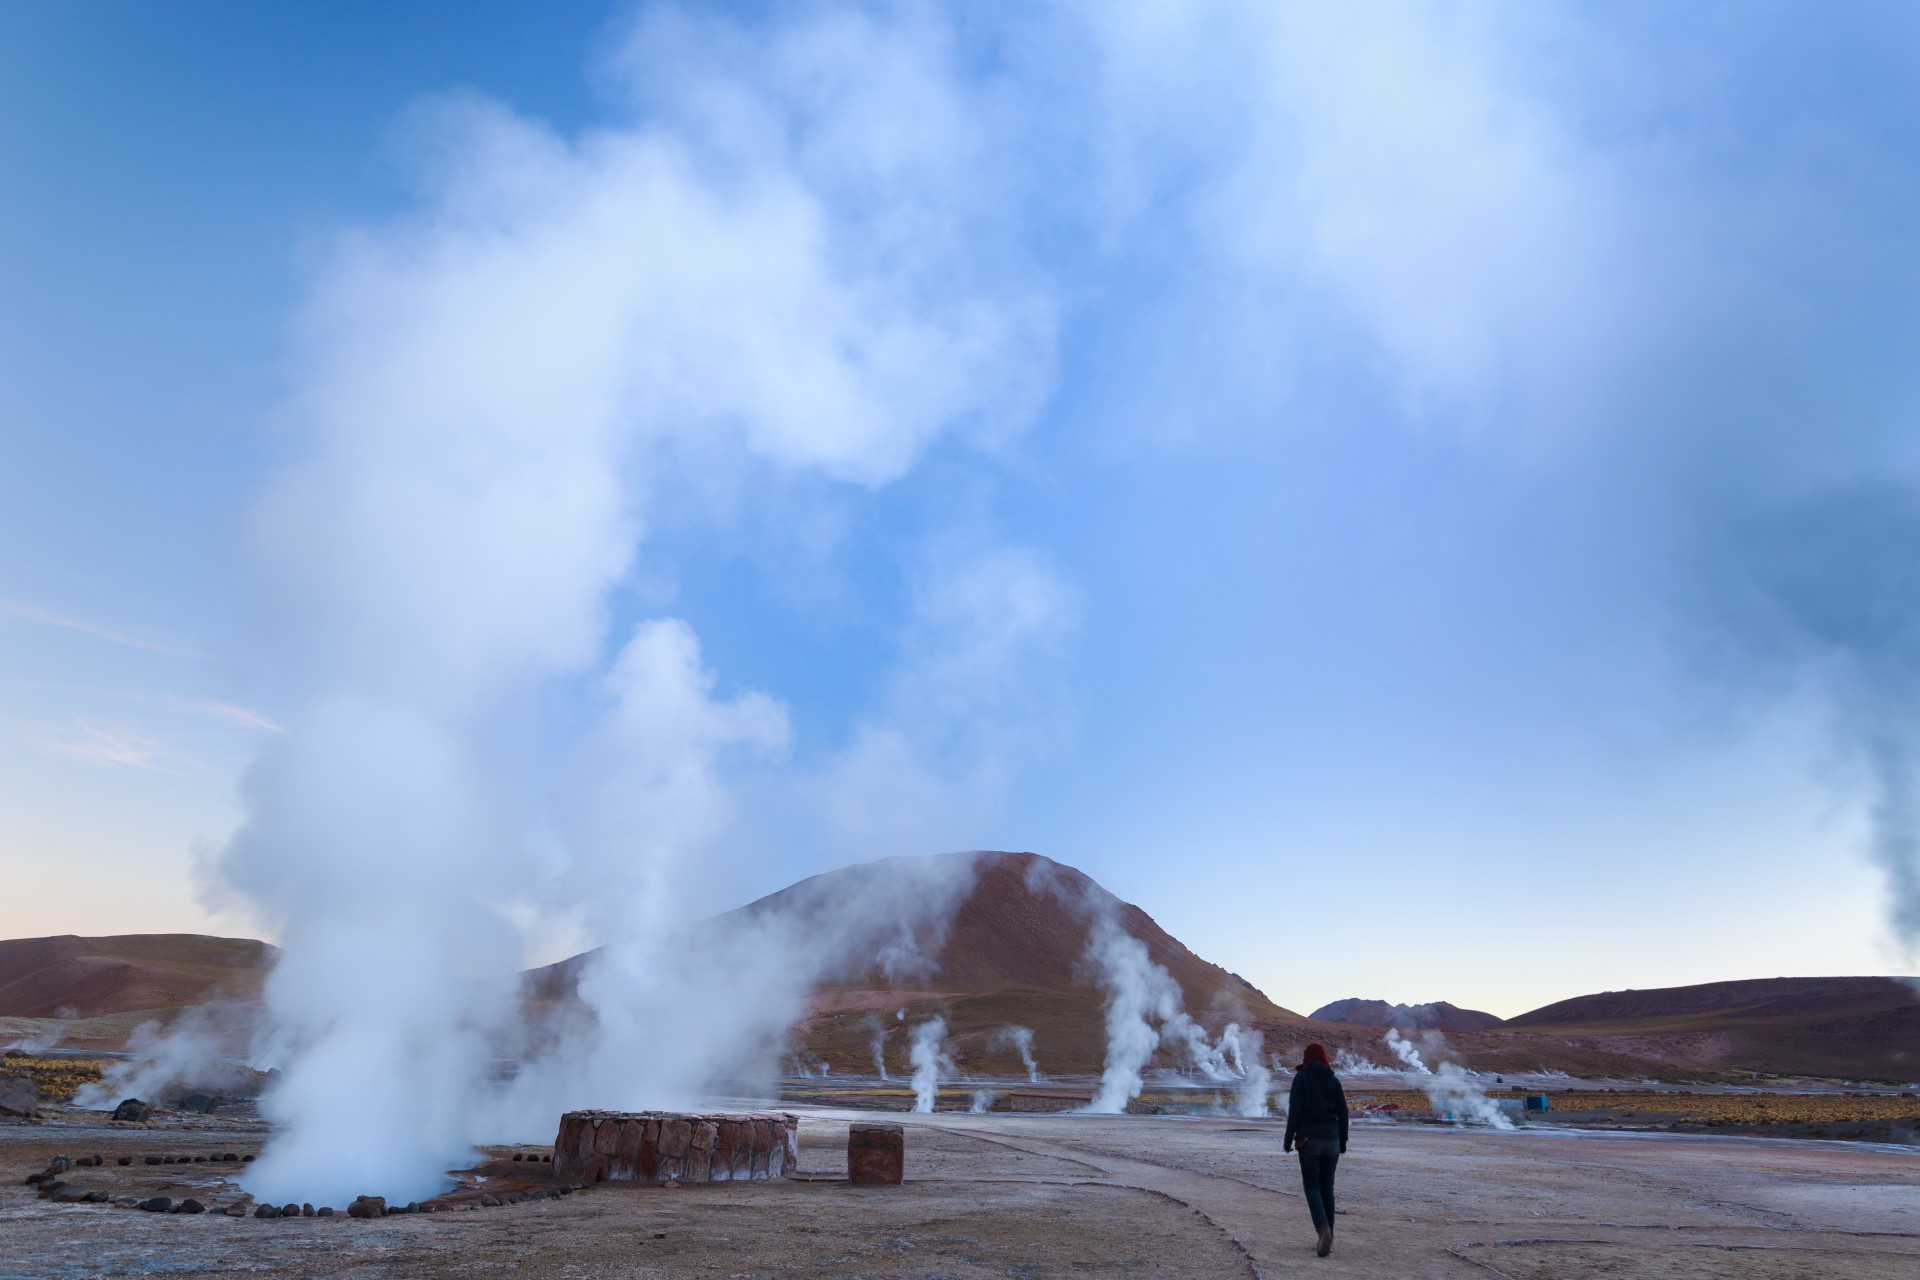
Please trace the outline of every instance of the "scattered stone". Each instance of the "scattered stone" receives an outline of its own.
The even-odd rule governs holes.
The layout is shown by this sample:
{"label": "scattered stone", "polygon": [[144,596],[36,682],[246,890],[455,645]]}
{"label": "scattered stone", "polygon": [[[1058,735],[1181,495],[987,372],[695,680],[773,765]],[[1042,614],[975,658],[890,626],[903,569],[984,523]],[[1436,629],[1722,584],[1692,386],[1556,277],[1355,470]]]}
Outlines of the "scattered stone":
{"label": "scattered stone", "polygon": [[177,1109],[184,1112],[199,1114],[212,1114],[220,1104],[220,1098],[201,1093],[193,1093],[182,1098],[177,1105]]}
{"label": "scattered stone", "polygon": [[155,1155],[149,1155],[144,1158],[147,1165],[158,1165],[162,1163],[162,1157]]}
{"label": "scattered stone", "polygon": [[97,1203],[102,1204],[110,1202],[112,1198],[109,1192],[102,1190],[96,1190],[88,1193],[86,1198],[89,1203]]}
{"label": "scattered stone", "polygon": [[301,1216],[301,1205],[293,1203],[288,1203],[279,1210],[280,1217],[297,1217]]}
{"label": "scattered stone", "polygon": [[206,1207],[196,1199],[189,1197],[181,1202],[176,1211],[183,1214],[199,1214],[206,1211]]}
{"label": "scattered stone", "polygon": [[57,1174],[68,1170],[72,1166],[72,1162],[66,1155],[57,1155],[48,1163],[47,1170],[48,1174]]}
{"label": "scattered stone", "polygon": [[144,1122],[150,1118],[152,1110],[150,1105],[136,1098],[129,1098],[121,1101],[112,1113],[111,1120],[118,1122]]}
{"label": "scattered stone", "polygon": [[176,1157],[171,1155],[162,1157],[162,1164],[172,1164],[176,1163]]}
{"label": "scattered stone", "polygon": [[197,1163],[202,1163],[207,1162],[208,1157],[202,1156],[192,1156],[192,1162]]}
{"label": "scattered stone", "polygon": [[316,1216],[316,1211],[314,1206],[310,1203],[303,1203],[300,1207],[300,1216],[305,1217],[312,1217]]}
{"label": "scattered stone", "polygon": [[240,1158],[243,1163],[252,1163],[256,1158],[255,1154],[248,1154]]}
{"label": "scattered stone", "polygon": [[515,1153],[512,1157],[513,1161],[518,1162],[523,1161],[526,1157],[521,1153]]}
{"label": "scattered stone", "polygon": [[172,1205],[172,1200],[165,1196],[156,1196],[140,1202],[139,1208],[148,1212],[163,1213],[168,1211]]}
{"label": "scattered stone", "polygon": [[235,1162],[239,1160],[238,1154],[229,1152],[230,1153],[224,1153],[218,1158],[224,1162]]}
{"label": "scattered stone", "polygon": [[36,1173],[25,1176],[24,1185],[31,1186],[36,1186],[42,1182],[47,1175],[40,1173]]}
{"label": "scattered stone", "polygon": [[44,1179],[39,1185],[39,1194],[43,1197],[51,1197],[66,1187],[66,1183],[58,1179]]}
{"label": "scattered stone", "polygon": [[245,1205],[237,1203],[228,1207],[222,1211],[226,1216],[240,1218],[247,1216],[247,1209]]}
{"label": "scattered stone", "polygon": [[253,1216],[257,1219],[265,1219],[279,1217],[278,1209],[269,1205],[260,1205],[254,1211]]}
{"label": "scattered stone", "polygon": [[483,1207],[499,1207],[502,1202],[499,1198],[493,1195],[489,1194],[482,1196],[480,1202]]}
{"label": "scattered stone", "polygon": [[348,1208],[347,1212],[350,1217],[366,1219],[384,1216],[386,1205],[383,1197],[361,1196],[356,1198]]}
{"label": "scattered stone", "polygon": [[331,1217],[335,1216],[335,1210],[329,1206],[322,1206],[316,1210],[315,1216],[325,1218]]}
{"label": "scattered stone", "polygon": [[140,1199],[135,1196],[123,1196],[115,1198],[112,1202],[117,1206],[124,1208],[137,1208],[140,1203]]}
{"label": "scattered stone", "polygon": [[542,1158],[545,1162],[550,1163],[552,1162],[554,1158],[552,1154],[545,1154]]}
{"label": "scattered stone", "polygon": [[133,1156],[122,1156],[117,1159],[116,1163],[121,1166],[129,1166],[132,1162]]}
{"label": "scattered stone", "polygon": [[58,1192],[51,1197],[52,1202],[58,1204],[68,1204],[85,1202],[92,1193],[85,1189],[68,1187]]}

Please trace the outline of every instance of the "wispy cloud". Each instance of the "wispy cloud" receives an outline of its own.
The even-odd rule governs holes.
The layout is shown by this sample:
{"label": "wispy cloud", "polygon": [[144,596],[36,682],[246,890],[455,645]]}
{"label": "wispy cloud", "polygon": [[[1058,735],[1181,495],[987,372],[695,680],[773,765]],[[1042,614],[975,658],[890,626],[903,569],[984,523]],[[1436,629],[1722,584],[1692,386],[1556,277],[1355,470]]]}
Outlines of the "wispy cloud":
{"label": "wispy cloud", "polygon": [[68,729],[41,735],[35,739],[37,745],[46,753],[104,767],[141,769],[182,776],[227,780],[228,773],[182,754],[177,745],[134,729],[76,719]]}
{"label": "wispy cloud", "polygon": [[113,643],[169,656],[187,658],[201,658],[206,656],[198,652],[129,635],[82,620],[69,617],[24,602],[0,599],[0,615],[71,630]]}

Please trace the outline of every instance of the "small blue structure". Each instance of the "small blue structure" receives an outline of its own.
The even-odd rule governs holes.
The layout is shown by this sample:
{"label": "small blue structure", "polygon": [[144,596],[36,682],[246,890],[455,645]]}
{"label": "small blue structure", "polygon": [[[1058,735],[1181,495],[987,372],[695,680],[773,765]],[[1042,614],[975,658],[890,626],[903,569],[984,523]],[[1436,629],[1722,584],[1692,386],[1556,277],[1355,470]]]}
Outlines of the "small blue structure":
{"label": "small blue structure", "polygon": [[1535,1094],[1526,1096],[1524,1109],[1528,1112],[1545,1112],[1550,1110],[1550,1100],[1547,1094]]}

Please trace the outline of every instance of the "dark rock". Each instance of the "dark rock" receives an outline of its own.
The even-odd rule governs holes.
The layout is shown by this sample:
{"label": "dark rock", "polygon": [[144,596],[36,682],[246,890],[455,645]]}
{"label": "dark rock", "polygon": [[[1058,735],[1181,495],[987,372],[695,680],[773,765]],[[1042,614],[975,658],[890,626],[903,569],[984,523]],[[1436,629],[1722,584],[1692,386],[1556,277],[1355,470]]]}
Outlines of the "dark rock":
{"label": "dark rock", "polygon": [[279,1210],[273,1206],[267,1205],[259,1205],[254,1211],[253,1216],[257,1219],[264,1219],[279,1217]]}
{"label": "dark rock", "polygon": [[243,1163],[252,1163],[257,1157],[253,1154],[248,1154],[240,1158]]}
{"label": "dark rock", "polygon": [[300,1216],[305,1217],[316,1217],[315,1208],[311,1203],[303,1203],[300,1207]]}
{"label": "dark rock", "polygon": [[545,1154],[542,1158],[544,1162],[550,1163],[554,1160],[552,1154]]}
{"label": "dark rock", "polygon": [[172,1200],[165,1196],[157,1196],[140,1202],[139,1208],[148,1212],[165,1213],[172,1207]]}
{"label": "dark rock", "polygon": [[64,1172],[72,1167],[72,1162],[66,1155],[57,1155],[48,1163],[47,1172],[53,1174]]}
{"label": "dark rock", "polygon": [[0,1077],[0,1115],[8,1115],[23,1118],[37,1117],[39,1100],[36,1087],[31,1080],[21,1077]]}
{"label": "dark rock", "polygon": [[100,1203],[102,1204],[110,1202],[112,1198],[109,1192],[102,1190],[97,1190],[88,1193],[86,1198],[89,1203]]}
{"label": "dark rock", "polygon": [[85,1202],[92,1193],[86,1189],[69,1187],[58,1192],[51,1197],[52,1202],[58,1204],[68,1204]]}
{"label": "dark rock", "polygon": [[383,1197],[360,1196],[356,1198],[348,1208],[348,1216],[356,1218],[375,1218],[385,1215],[385,1202]]}
{"label": "dark rock", "polygon": [[24,1185],[31,1186],[36,1186],[42,1182],[47,1175],[40,1173],[36,1173],[25,1176]]}
{"label": "dark rock", "polygon": [[335,1210],[329,1206],[322,1206],[316,1210],[315,1216],[325,1218],[335,1216]]}
{"label": "dark rock", "polygon": [[122,1156],[117,1159],[116,1163],[121,1166],[127,1166],[131,1164],[133,1157],[129,1156]]}
{"label": "dark rock", "polygon": [[526,1157],[521,1153],[515,1153],[512,1157],[513,1161],[518,1162],[523,1161]]}
{"label": "dark rock", "polygon": [[176,1156],[169,1155],[162,1157],[162,1164],[172,1164],[176,1163]]}
{"label": "dark rock", "polygon": [[557,1188],[559,1195],[567,1195],[571,1194],[577,1189],[572,1186],[567,1185]]}
{"label": "dark rock", "polygon": [[301,1216],[301,1205],[293,1203],[288,1203],[279,1210],[280,1217],[297,1217]]}
{"label": "dark rock", "polygon": [[125,1208],[137,1208],[140,1203],[140,1198],[136,1196],[123,1196],[114,1198],[113,1203],[118,1206]]}
{"label": "dark rock", "polygon": [[56,1194],[68,1185],[63,1181],[55,1179],[44,1179],[39,1185],[39,1194],[43,1197],[49,1197]]}
{"label": "dark rock", "polygon": [[237,1162],[239,1159],[237,1153],[224,1153],[218,1158],[224,1162]]}
{"label": "dark rock", "polygon": [[136,1098],[129,1098],[124,1100],[117,1106],[112,1114],[111,1119],[118,1122],[141,1122],[150,1119],[152,1109],[150,1105]]}
{"label": "dark rock", "polygon": [[162,1157],[155,1155],[149,1155],[144,1158],[146,1165],[158,1165],[162,1163]]}
{"label": "dark rock", "polygon": [[177,1110],[198,1114],[212,1114],[220,1104],[220,1098],[201,1093],[194,1093],[184,1097],[177,1103]]}
{"label": "dark rock", "polygon": [[183,1214],[198,1214],[206,1211],[206,1207],[196,1199],[189,1197],[181,1202],[176,1211]]}
{"label": "dark rock", "polygon": [[234,1217],[243,1217],[247,1216],[247,1210],[245,1205],[237,1203],[221,1211],[225,1216]]}
{"label": "dark rock", "polygon": [[502,1203],[499,1198],[490,1194],[481,1196],[480,1203],[483,1207],[497,1207]]}

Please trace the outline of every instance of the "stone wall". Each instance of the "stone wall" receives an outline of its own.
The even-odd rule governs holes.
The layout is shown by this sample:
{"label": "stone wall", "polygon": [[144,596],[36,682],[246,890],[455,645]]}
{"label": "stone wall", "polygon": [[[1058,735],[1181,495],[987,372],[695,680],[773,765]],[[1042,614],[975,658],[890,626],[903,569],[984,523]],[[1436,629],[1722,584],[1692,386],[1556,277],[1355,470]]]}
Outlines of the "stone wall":
{"label": "stone wall", "polygon": [[652,1184],[764,1180],[792,1175],[798,1164],[798,1119],[790,1113],[688,1113],[579,1111],[563,1114],[554,1146],[553,1174],[559,1179],[628,1181]]}

